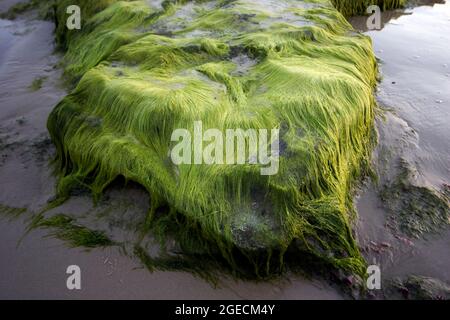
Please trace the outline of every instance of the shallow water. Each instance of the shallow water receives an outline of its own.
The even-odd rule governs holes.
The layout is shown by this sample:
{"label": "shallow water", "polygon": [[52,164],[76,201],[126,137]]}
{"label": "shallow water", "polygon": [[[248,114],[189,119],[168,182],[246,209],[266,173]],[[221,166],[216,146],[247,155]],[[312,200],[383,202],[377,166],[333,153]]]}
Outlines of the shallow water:
{"label": "shallow water", "polygon": [[[26,222],[21,219],[12,221],[0,219],[0,298],[55,298],[194,299],[339,299],[344,297],[337,290],[320,281],[291,277],[289,281],[257,284],[224,280],[222,287],[217,289],[187,273],[171,272],[151,273],[141,268],[139,262],[123,255],[117,248],[97,249],[88,252],[78,249],[68,249],[59,239],[45,238],[46,232],[37,230],[31,233],[17,246],[26,228]],[[418,7],[412,10],[401,10],[384,14],[384,30],[366,33],[373,39],[376,52],[381,61],[383,80],[380,85],[378,96],[380,103],[395,111],[386,115],[386,121],[378,121],[382,145],[393,146],[401,142],[403,147],[396,149],[417,165],[423,181],[437,188],[450,181],[450,130],[447,123],[450,119],[450,1],[442,5]],[[54,152],[47,136],[46,121],[49,112],[66,93],[59,85],[61,73],[55,66],[60,58],[53,54],[54,47],[51,23],[32,20],[19,20],[12,22],[0,19],[0,141],[8,146],[1,151],[0,168],[0,203],[37,210],[54,195],[54,182],[47,161]],[[358,231],[361,245],[368,259],[381,265],[385,278],[416,273],[450,281],[449,230],[422,241],[395,238],[385,226],[386,214],[373,187],[369,183],[358,199],[359,222]],[[148,197],[139,187],[133,186],[125,189],[113,188],[107,194],[113,205],[106,224],[99,214],[92,220],[86,214],[93,211],[90,197],[82,195],[75,197],[61,208],[59,212],[75,215],[86,224],[123,240],[133,236],[133,226],[126,226],[127,216],[140,217],[148,210]],[[66,267],[72,264],[80,265],[82,272],[82,291],[70,291],[66,289]],[[46,77],[41,89],[33,92],[29,87],[35,78]],[[0,10],[14,1],[0,0]],[[250,62],[245,60],[241,63],[245,67]],[[358,26],[358,19],[353,19],[354,25]],[[161,1],[148,1],[157,5]],[[387,243],[389,247],[378,244]]]}
{"label": "shallow water", "polygon": [[[450,182],[450,1],[424,1],[425,5],[410,9],[387,12],[383,16],[383,29],[379,31],[367,31],[365,25],[366,17],[357,17],[350,20],[355,28],[363,31],[372,38],[375,51],[380,63],[382,77],[377,96],[381,106],[390,110],[385,114],[386,120],[379,120],[380,144],[379,148],[391,148],[401,157],[412,163],[416,170],[416,180],[425,185],[439,190]],[[383,268],[385,278],[415,274],[433,277],[450,282],[450,232],[447,226],[440,234],[427,236],[425,240],[399,239],[395,238],[385,225],[387,216],[373,186],[369,185],[358,200],[358,211],[360,215],[359,231],[362,247],[368,247],[367,254],[369,261],[374,260]],[[392,246],[380,251],[379,243],[386,243]]]}
{"label": "shallow water", "polygon": [[422,171],[433,184],[449,183],[450,177],[450,141],[449,137],[450,107],[450,2],[432,4],[428,1],[431,5],[418,7],[414,9],[396,11],[400,16],[391,20],[381,31],[366,32],[373,40],[375,51],[381,62],[381,67],[383,78],[378,96],[382,105],[392,107],[398,115],[409,123],[417,132],[420,138],[418,154]]}

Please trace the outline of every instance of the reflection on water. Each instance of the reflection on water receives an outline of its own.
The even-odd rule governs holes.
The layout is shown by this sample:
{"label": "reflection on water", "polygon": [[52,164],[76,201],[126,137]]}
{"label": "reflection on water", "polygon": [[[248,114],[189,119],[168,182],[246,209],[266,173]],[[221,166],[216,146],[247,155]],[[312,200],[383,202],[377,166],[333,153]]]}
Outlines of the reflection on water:
{"label": "reflection on water", "polygon": [[[380,63],[382,79],[379,85],[377,97],[380,105],[393,110],[379,128],[381,134],[380,145],[390,144],[402,148],[402,143],[406,146],[400,155],[414,166],[415,180],[424,185],[440,190],[446,189],[450,181],[450,94],[450,1],[440,1],[421,1],[422,6],[383,13],[383,29],[364,33],[372,38],[375,51]],[[358,206],[362,224],[362,243],[386,241],[394,245],[395,249],[389,249],[385,255],[376,252],[372,254],[382,266],[385,278],[415,274],[433,277],[450,282],[450,257],[448,249],[450,245],[450,231],[448,227],[441,234],[430,236],[425,240],[394,239],[386,227],[386,213],[380,210],[380,202],[370,190],[361,196]],[[358,17],[351,20],[356,29],[364,29],[366,17]],[[402,242],[405,251],[400,252],[398,244]]]}
{"label": "reflection on water", "polygon": [[4,59],[4,55],[5,56],[12,41],[13,37],[13,35],[9,28],[11,26],[11,22],[6,20],[0,19],[0,66]]}
{"label": "reflection on water", "polygon": [[434,185],[439,186],[450,181],[450,128],[449,124],[450,120],[450,0],[442,4],[418,7],[411,11],[412,15],[401,17],[395,20],[396,24],[388,23],[382,31],[373,31],[366,33],[372,37],[375,50],[377,55],[381,61],[381,68],[383,79],[381,83],[378,98],[382,104],[393,108],[419,135],[418,165],[428,181]]}
{"label": "reflection on water", "polygon": [[[408,7],[401,9],[393,10],[389,10],[381,13],[381,29],[385,28],[385,25],[398,18],[405,15],[409,15],[413,14],[414,9],[413,11],[412,7],[423,6],[432,6],[436,4],[441,4],[445,3],[445,0],[412,0],[408,2]],[[367,20],[368,16],[356,16],[349,19],[350,22],[356,30],[363,32],[369,31],[367,24]]]}

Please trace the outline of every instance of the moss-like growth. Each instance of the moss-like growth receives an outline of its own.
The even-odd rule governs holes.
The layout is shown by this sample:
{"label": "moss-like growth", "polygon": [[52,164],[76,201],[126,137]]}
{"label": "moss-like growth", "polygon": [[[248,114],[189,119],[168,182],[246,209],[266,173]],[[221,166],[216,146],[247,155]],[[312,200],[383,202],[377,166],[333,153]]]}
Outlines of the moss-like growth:
{"label": "moss-like growth", "polygon": [[[351,231],[353,217],[352,188],[356,180],[367,172],[372,147],[375,100],[373,94],[377,73],[370,38],[351,32],[351,26],[327,0],[301,1],[286,0],[261,2],[252,0],[202,1],[163,1],[161,6],[151,6],[148,1],[78,1],[70,3],[80,5],[87,14],[81,31],[69,31],[58,25],[58,39],[66,48],[66,75],[78,83],[74,91],[57,106],[49,118],[48,127],[57,149],[60,178],[57,191],[60,198],[68,197],[71,189],[81,186],[89,187],[97,197],[118,176],[138,182],[149,191],[152,208],[143,230],[158,235],[161,240],[175,239],[183,257],[205,257],[224,265],[236,275],[254,278],[268,277],[284,270],[285,264],[331,267],[363,275],[366,268]],[[204,128],[231,129],[281,129],[280,173],[274,176],[260,176],[260,166],[240,165],[173,165],[168,155],[172,130],[179,128],[191,129],[195,120],[202,120]],[[64,21],[66,0],[58,2],[58,21]]]}
{"label": "moss-like growth", "polygon": [[47,77],[45,76],[40,76],[36,78],[35,78],[29,87],[30,90],[33,91],[37,91],[41,89],[44,83],[47,79]]}
{"label": "moss-like growth", "polygon": [[37,10],[39,18],[45,19],[49,19],[54,18],[54,10],[52,10],[53,5],[54,5],[56,0],[43,1],[39,0],[31,0],[18,3],[9,8],[6,12],[0,13],[0,18],[5,19],[14,20],[18,16],[31,10]]}
{"label": "moss-like growth", "polygon": [[400,231],[412,237],[418,238],[428,233],[437,232],[450,225],[450,205],[449,196],[445,194],[423,186],[416,186],[413,181],[412,174],[412,170],[405,161],[401,161],[399,165],[400,172],[393,182],[386,185],[380,194],[382,200],[385,205],[391,214],[392,220],[390,224],[396,231]]}
{"label": "moss-like growth", "polygon": [[39,5],[39,1],[37,0],[34,0],[26,2],[21,2],[17,4],[14,5],[5,12],[0,13],[0,18],[14,20],[17,16],[18,15],[37,7]]}

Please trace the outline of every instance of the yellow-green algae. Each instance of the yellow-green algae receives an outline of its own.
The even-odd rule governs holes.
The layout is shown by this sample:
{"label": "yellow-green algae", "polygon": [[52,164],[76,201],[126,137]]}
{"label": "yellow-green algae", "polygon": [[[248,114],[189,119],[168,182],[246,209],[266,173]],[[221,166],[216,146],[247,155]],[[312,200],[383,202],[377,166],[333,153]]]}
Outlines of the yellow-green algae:
{"label": "yellow-green algae", "polygon": [[[352,188],[359,177],[367,173],[373,139],[375,99],[372,92],[376,84],[377,70],[370,39],[354,32],[342,15],[326,0],[296,1],[292,0],[152,1],[114,1],[60,0],[58,4],[58,21],[64,21],[67,4],[80,4],[84,15],[82,31],[68,31],[61,22],[57,29],[58,41],[68,50],[65,57],[66,75],[78,85],[51,113],[47,126],[57,149],[60,179],[57,190],[61,200],[69,197],[72,189],[81,186],[89,188],[97,198],[113,180],[119,177],[135,181],[144,186],[151,196],[151,211],[143,230],[165,239],[174,238],[182,252],[171,259],[172,265],[186,266],[180,261],[198,261],[197,270],[202,260],[224,265],[237,276],[252,278],[267,277],[285,270],[286,263],[304,268],[334,268],[363,275],[365,263],[359,252],[351,228],[353,220]],[[273,176],[260,176],[260,167],[249,165],[174,165],[169,157],[171,133],[178,128],[191,128],[196,120],[202,120],[204,128],[233,129],[279,128],[281,132],[280,172]],[[149,263],[153,258],[137,245],[137,253]]]}

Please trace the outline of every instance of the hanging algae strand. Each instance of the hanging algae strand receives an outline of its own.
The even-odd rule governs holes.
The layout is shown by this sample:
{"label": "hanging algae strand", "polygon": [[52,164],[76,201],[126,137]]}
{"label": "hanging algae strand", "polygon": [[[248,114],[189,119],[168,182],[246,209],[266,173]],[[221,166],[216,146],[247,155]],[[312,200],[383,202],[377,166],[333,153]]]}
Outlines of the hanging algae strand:
{"label": "hanging algae strand", "polygon": [[[65,74],[75,85],[75,89],[57,105],[49,117],[48,128],[56,146],[59,181],[57,189],[60,198],[66,199],[74,187],[87,186],[97,198],[115,178],[124,177],[145,186],[151,198],[151,210],[144,229],[161,240],[174,239],[182,251],[176,256],[166,253],[166,260],[156,260],[138,246],[135,251],[150,264],[163,268],[169,266],[190,269],[195,265],[220,266],[237,276],[248,278],[266,278],[283,271],[288,267],[321,270],[338,269],[364,276],[366,264],[360,254],[351,229],[354,218],[352,191],[357,180],[369,171],[369,160],[374,141],[374,88],[376,84],[377,69],[370,39],[354,32],[342,15],[328,0],[300,1],[289,0],[165,1],[71,1],[82,8],[84,23],[81,31],[69,31],[59,24],[56,36],[61,47],[67,50],[64,58]],[[262,176],[258,166],[213,164],[175,164],[170,160],[171,136],[175,129],[184,128],[192,132],[194,121],[201,121],[205,129],[280,129],[279,171],[276,175]],[[57,1],[58,21],[63,21],[68,0]]]}

